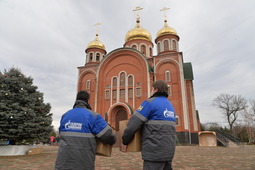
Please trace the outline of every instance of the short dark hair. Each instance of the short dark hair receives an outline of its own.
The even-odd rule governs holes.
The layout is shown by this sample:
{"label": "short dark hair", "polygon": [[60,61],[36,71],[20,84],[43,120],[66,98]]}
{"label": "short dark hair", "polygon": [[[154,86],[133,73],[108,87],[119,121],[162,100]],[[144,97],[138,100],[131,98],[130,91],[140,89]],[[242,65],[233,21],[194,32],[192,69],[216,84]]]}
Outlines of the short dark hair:
{"label": "short dark hair", "polygon": [[82,91],[84,90],[80,91],[77,93],[76,100],[81,100],[86,102],[87,104],[90,97],[90,94],[86,91]]}
{"label": "short dark hair", "polygon": [[164,92],[168,94],[168,86],[165,81],[161,80],[158,80],[156,81],[151,85],[155,88],[153,89],[158,89],[158,92],[162,92],[160,93]]}

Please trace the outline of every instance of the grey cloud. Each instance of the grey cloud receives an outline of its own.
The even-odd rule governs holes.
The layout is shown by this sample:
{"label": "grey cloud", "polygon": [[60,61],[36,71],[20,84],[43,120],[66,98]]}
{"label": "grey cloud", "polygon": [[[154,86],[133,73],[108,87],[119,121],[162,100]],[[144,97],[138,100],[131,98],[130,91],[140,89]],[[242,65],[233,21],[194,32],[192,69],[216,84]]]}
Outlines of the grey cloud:
{"label": "grey cloud", "polygon": [[[156,37],[157,31],[163,27],[164,13],[159,11],[164,7],[171,8],[167,13],[168,25],[175,28],[180,38],[180,49],[183,53],[185,62],[192,62],[194,74],[194,86],[196,105],[200,113],[201,122],[218,121],[224,122],[224,119],[217,109],[210,105],[213,99],[222,92],[240,94],[250,99],[254,99],[254,76],[255,70],[254,66],[255,40],[253,33],[255,29],[255,12],[253,8],[255,4],[253,0],[240,1],[224,0],[226,1],[217,0],[213,1],[195,0],[191,2],[187,0],[179,1],[168,0],[148,1],[139,1],[133,2],[127,0],[95,1],[89,1],[79,0],[75,1],[63,0],[52,1],[48,0],[39,0],[35,1],[27,0],[18,1],[14,0],[1,0],[0,5],[0,56],[0,70],[14,66],[20,67],[24,74],[34,77],[34,83],[45,96],[45,101],[51,103],[55,129],[58,125],[61,115],[72,107],[77,89],[78,66],[85,65],[85,49],[90,41],[94,40],[96,29],[93,25],[98,22],[103,23],[99,28],[99,39],[106,45],[107,52],[123,46],[126,33],[135,26],[135,14],[132,10],[138,5],[144,8],[140,13],[141,17],[141,25],[151,33],[153,41]],[[154,45],[154,54],[156,49]]]}

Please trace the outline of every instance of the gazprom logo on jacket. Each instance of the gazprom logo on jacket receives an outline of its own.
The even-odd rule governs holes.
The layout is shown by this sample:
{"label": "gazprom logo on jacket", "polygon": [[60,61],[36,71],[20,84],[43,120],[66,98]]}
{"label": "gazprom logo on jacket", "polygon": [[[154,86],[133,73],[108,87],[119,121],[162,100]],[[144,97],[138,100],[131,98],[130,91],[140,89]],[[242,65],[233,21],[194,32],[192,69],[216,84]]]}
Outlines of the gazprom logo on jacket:
{"label": "gazprom logo on jacket", "polygon": [[65,129],[70,130],[81,130],[82,128],[82,123],[71,122],[70,119],[65,125]]}
{"label": "gazprom logo on jacket", "polygon": [[174,112],[167,110],[167,107],[166,110],[164,112],[164,116],[167,118],[176,118],[174,116]]}

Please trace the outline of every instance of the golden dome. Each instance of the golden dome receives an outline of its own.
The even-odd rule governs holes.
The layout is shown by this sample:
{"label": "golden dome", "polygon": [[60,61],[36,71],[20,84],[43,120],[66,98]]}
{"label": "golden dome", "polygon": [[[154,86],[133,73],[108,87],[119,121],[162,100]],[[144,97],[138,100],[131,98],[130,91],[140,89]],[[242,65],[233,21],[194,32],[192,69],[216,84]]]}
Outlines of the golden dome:
{"label": "golden dome", "polygon": [[88,48],[99,48],[105,50],[105,48],[104,44],[100,41],[99,42],[98,35],[97,33],[96,36],[95,40],[90,42],[87,47]]}
{"label": "golden dome", "polygon": [[152,40],[151,35],[148,31],[140,26],[140,22],[141,21],[137,20],[137,24],[136,24],[135,28],[134,28],[127,32],[125,39],[125,43],[126,42],[133,40],[137,40],[140,39],[150,41]]}
{"label": "golden dome", "polygon": [[165,23],[162,29],[159,30],[157,34],[157,37],[164,35],[170,34],[175,35],[177,35],[177,33],[175,29],[173,28],[168,26],[167,24],[167,20],[165,20]]}

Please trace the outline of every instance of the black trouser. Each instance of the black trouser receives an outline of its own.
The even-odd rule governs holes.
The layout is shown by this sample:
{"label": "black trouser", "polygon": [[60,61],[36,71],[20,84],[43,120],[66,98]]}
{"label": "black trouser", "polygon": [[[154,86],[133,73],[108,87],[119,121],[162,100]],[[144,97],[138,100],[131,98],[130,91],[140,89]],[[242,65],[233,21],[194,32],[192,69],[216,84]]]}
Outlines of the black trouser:
{"label": "black trouser", "polygon": [[148,161],[144,160],[143,166],[143,170],[172,170],[172,160],[170,161]]}

